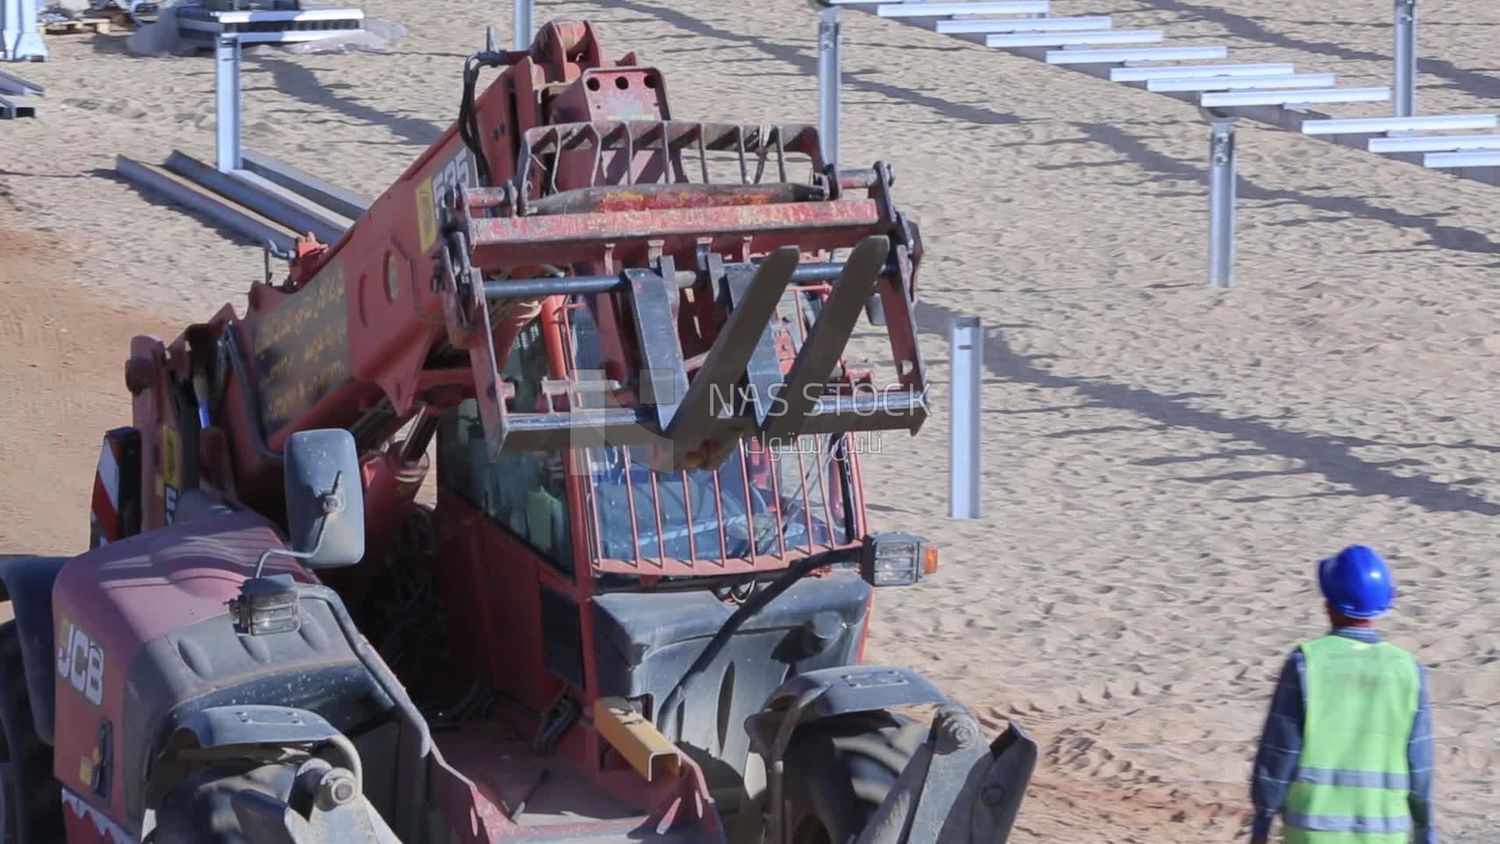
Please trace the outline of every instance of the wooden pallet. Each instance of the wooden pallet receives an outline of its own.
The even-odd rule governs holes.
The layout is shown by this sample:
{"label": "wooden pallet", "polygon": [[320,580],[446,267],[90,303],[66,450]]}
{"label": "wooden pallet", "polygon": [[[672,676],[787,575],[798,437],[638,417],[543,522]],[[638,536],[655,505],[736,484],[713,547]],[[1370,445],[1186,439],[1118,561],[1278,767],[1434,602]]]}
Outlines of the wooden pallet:
{"label": "wooden pallet", "polygon": [[44,32],[49,35],[79,33],[93,33],[105,35],[110,33],[115,22],[107,17],[92,17],[62,21],[49,21],[44,24]]}

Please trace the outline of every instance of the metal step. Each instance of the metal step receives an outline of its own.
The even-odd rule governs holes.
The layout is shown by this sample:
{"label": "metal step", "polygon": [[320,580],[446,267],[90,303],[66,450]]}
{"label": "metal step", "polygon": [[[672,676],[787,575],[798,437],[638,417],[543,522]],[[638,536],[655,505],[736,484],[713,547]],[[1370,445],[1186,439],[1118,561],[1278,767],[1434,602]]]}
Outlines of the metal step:
{"label": "metal step", "polygon": [[1051,9],[1048,0],[996,0],[992,2],[933,2],[887,3],[876,7],[876,15],[886,18],[934,18],[960,15],[1021,14],[1045,14]]}
{"label": "metal step", "polygon": [[1424,156],[1424,167],[1438,169],[1446,169],[1476,167],[1500,167],[1500,150],[1481,150],[1479,151],[1449,152],[1434,153]]}
{"label": "metal step", "polygon": [[1119,30],[1109,31],[1086,32],[993,34],[985,37],[985,46],[992,48],[1055,47],[1156,43],[1162,41],[1163,33],[1158,30]]}
{"label": "metal step", "polygon": [[1048,51],[1045,56],[1046,63],[1056,65],[1087,64],[1122,64],[1134,61],[1184,61],[1221,59],[1227,57],[1227,47],[1220,45],[1209,46],[1062,50]]}
{"label": "metal step", "polygon": [[1391,94],[1390,88],[1338,88],[1271,91],[1237,91],[1204,93],[1200,99],[1200,105],[1206,108],[1221,108],[1247,106],[1284,106],[1310,104],[1376,102],[1389,101]]}
{"label": "metal step", "polygon": [[1162,79],[1226,77],[1280,76],[1294,74],[1294,65],[1287,63],[1263,63],[1257,64],[1122,67],[1110,69],[1110,81],[1129,82]]}
{"label": "metal step", "polygon": [[1084,17],[959,20],[939,20],[934,23],[935,31],[941,34],[957,35],[1020,32],[1056,32],[1109,30],[1112,26],[1112,18],[1105,16]]}
{"label": "metal step", "polygon": [[1437,115],[1405,117],[1334,119],[1307,121],[1302,125],[1302,133],[1310,135],[1361,134],[1379,134],[1391,132],[1482,129],[1495,128],[1499,122],[1495,114],[1474,114],[1470,115]]}
{"label": "metal step", "polygon": [[1381,153],[1428,152],[1449,152],[1465,150],[1500,149],[1500,135],[1490,134],[1484,135],[1380,137],[1368,139],[1367,148],[1370,152]]}
{"label": "metal step", "polygon": [[1164,79],[1150,79],[1145,81],[1146,90],[1159,93],[1175,92],[1251,90],[1320,87],[1332,87],[1336,81],[1335,73],[1317,73],[1313,74],[1296,74],[1276,76],[1215,77]]}

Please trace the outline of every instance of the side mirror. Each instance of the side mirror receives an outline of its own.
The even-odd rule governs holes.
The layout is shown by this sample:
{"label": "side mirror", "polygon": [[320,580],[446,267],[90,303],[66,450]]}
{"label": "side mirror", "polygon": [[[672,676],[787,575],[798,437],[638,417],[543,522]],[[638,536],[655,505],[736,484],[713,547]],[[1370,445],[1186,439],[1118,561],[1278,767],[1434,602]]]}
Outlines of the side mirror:
{"label": "side mirror", "polygon": [[348,431],[340,429],[322,429],[299,432],[289,437],[284,448],[285,495],[291,550],[309,568],[336,568],[357,564],[365,554],[365,535],[361,468],[354,439]]}

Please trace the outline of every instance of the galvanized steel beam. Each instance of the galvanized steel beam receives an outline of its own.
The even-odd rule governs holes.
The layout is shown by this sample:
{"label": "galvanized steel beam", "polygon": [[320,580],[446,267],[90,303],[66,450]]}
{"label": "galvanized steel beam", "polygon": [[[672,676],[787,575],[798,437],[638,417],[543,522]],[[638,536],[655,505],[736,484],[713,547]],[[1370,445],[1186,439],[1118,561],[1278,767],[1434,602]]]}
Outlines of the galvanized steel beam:
{"label": "galvanized steel beam", "polygon": [[982,472],[981,407],[984,334],[980,317],[962,316],[952,320],[950,327],[950,517],[956,519],[978,519],[981,514],[981,478]]}
{"label": "galvanized steel beam", "polygon": [[984,43],[988,48],[1059,47],[1158,43],[1164,38],[1161,30],[1107,30],[1091,32],[1025,32],[992,34],[985,36]]}
{"label": "galvanized steel beam", "polygon": [[1394,66],[1395,116],[1408,117],[1416,114],[1415,93],[1415,83],[1417,72],[1417,0],[1394,0]]}
{"label": "galvanized steel beam", "polygon": [[1205,116],[1210,125],[1209,178],[1210,210],[1209,258],[1211,286],[1223,289],[1232,288],[1235,257],[1235,223],[1237,188],[1236,178],[1235,118],[1205,111]]}
{"label": "galvanized steel beam", "polygon": [[1260,63],[1258,64],[1151,66],[1119,67],[1111,68],[1108,77],[1112,82],[1130,82],[1165,79],[1223,77],[1285,76],[1294,73],[1294,65],[1287,63]]}
{"label": "galvanized steel beam", "polygon": [[282,252],[291,252],[295,239],[292,232],[270,219],[241,207],[179,175],[157,166],[144,164],[124,156],[117,156],[116,170],[128,180],[177,204],[203,215],[214,222],[257,244],[269,244]]}
{"label": "galvanized steel beam", "polygon": [[168,158],[165,165],[168,170],[218,194],[297,233],[311,233],[324,243],[334,243],[342,236],[344,227],[284,197],[265,192],[230,173],[223,173],[179,151],[174,151]]}
{"label": "galvanized steel beam", "polygon": [[242,160],[244,169],[299,195],[337,215],[353,220],[360,218],[369,207],[370,201],[355,192],[324,180],[277,159],[250,149],[243,149]]}
{"label": "galvanized steel beam", "polygon": [[529,50],[532,44],[535,32],[534,27],[533,0],[513,0],[513,51],[524,52]]}
{"label": "galvanized steel beam", "polygon": [[838,7],[822,9],[818,30],[818,42],[819,138],[825,164],[835,164],[839,161],[841,120],[840,107],[841,61],[841,37]]}
{"label": "galvanized steel beam", "polygon": [[1112,29],[1112,19],[1107,16],[1073,17],[1050,18],[937,20],[934,24],[934,30],[940,34],[957,35],[1026,32],[1100,31]]}

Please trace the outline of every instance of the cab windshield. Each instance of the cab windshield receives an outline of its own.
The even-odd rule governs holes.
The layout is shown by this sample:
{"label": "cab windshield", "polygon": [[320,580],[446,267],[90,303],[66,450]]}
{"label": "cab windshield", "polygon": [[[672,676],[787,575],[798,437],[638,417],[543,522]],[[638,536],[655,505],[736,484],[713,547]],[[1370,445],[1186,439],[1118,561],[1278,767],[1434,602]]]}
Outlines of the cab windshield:
{"label": "cab windshield", "polygon": [[803,437],[770,446],[752,440],[741,443],[719,468],[666,473],[649,469],[643,446],[589,449],[587,458],[593,514],[597,527],[596,556],[605,559],[726,559],[797,553],[846,544],[853,534],[852,503],[843,436]]}

